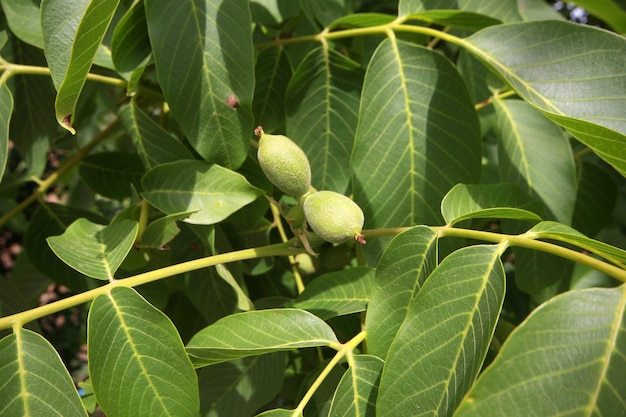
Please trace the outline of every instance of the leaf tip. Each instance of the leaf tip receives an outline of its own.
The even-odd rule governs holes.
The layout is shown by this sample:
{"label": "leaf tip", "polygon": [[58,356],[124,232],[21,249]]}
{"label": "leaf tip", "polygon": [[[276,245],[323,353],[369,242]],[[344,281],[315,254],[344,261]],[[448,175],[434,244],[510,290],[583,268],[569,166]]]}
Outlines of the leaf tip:
{"label": "leaf tip", "polygon": [[73,135],[77,134],[76,133],[76,130],[72,127],[71,123],[71,119],[72,115],[70,114],[65,116],[64,116],[60,122],[60,125],[67,130]]}

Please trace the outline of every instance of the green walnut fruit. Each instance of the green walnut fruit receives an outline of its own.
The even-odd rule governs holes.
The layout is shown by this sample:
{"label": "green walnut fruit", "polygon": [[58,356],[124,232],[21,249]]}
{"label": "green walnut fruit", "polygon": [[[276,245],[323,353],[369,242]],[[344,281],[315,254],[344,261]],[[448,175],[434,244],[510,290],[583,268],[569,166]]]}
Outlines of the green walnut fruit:
{"label": "green walnut fruit", "polygon": [[353,239],[357,240],[360,244],[366,244],[361,232],[364,224],[364,215],[360,207],[353,201],[349,198],[341,194],[330,191],[320,191],[310,195],[304,200],[303,207],[306,220],[313,232],[326,241],[333,243],[341,243]]}
{"label": "green walnut fruit", "polygon": [[265,134],[260,126],[255,131],[260,138],[257,155],[261,168],[270,181],[280,190],[289,195],[299,198],[307,193],[311,186],[311,171],[308,159],[306,155],[299,146],[290,139],[282,135],[277,135]]}

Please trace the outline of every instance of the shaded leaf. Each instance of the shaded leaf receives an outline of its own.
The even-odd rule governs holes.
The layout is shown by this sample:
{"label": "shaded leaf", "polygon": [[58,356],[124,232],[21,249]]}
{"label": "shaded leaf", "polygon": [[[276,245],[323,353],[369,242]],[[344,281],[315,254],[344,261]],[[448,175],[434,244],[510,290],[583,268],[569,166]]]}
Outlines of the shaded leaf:
{"label": "shaded leaf", "polygon": [[574,136],[620,172],[626,176],[626,147],[620,145],[626,141],[626,116],[622,110],[626,105],[626,87],[623,59],[615,59],[626,56],[626,39],[613,33],[589,26],[557,21],[543,21],[503,25],[486,28],[465,39],[464,46],[493,69],[522,97],[556,123],[564,127]]}
{"label": "shaded leaf", "polygon": [[572,227],[577,230],[588,236],[596,236],[609,221],[615,208],[618,194],[618,189],[617,184],[614,178],[614,173],[599,165],[584,162],[579,165],[578,192],[572,222]]}
{"label": "shaded leaf", "polygon": [[478,30],[493,25],[502,24],[501,20],[489,16],[462,10],[427,10],[419,13],[411,14],[404,17],[410,20],[417,20],[423,22],[462,29],[471,30]]}
{"label": "shaded leaf", "polygon": [[155,207],[167,214],[196,211],[184,221],[195,224],[212,224],[222,221],[239,209],[250,203],[263,194],[262,190],[251,186],[242,175],[220,166],[200,161],[192,161],[186,160],[159,165],[147,172],[143,178],[142,183],[144,190],[142,196]]}
{"label": "shaded leaf", "polygon": [[573,291],[557,296],[533,312],[509,337],[491,366],[484,372],[457,411],[454,417],[485,416],[489,415],[526,416],[599,415],[614,416],[623,415],[626,399],[626,385],[620,370],[625,368],[626,333],[624,326],[625,286],[612,289],[594,289]]}
{"label": "shaded leaf", "polygon": [[146,169],[152,168],[159,164],[177,161],[183,159],[194,159],[190,151],[177,139],[158,125],[132,101],[130,103],[122,107],[119,112],[121,120],[131,137],[139,155]]}
{"label": "shaded leaf", "polygon": [[264,405],[274,398],[282,386],[285,373],[286,356],[284,352],[277,352],[269,354],[221,363],[206,367],[199,371],[199,378],[201,405],[201,415],[232,416],[251,416]]}
{"label": "shaded leaf", "polygon": [[6,83],[0,84],[0,180],[2,179],[8,159],[9,133],[9,126],[13,109],[13,97]]}
{"label": "shaded leaf", "polygon": [[626,4],[617,0],[577,0],[576,5],[580,6],[596,17],[606,22],[617,32],[622,34],[626,33]]}
{"label": "shaded leaf", "polygon": [[256,62],[255,71],[255,89],[254,98],[252,106],[255,119],[255,124],[262,125],[265,131],[270,132],[284,131],[285,115],[285,104],[284,99],[288,84],[292,74],[291,65],[283,48],[269,48],[260,52]]}
{"label": "shaded leaf", "polygon": [[92,155],[88,155],[81,159],[79,170],[80,175],[87,185],[94,191],[108,198],[120,200],[131,196],[131,186],[139,187],[142,175],[145,173],[145,169],[137,154],[125,152],[100,152]]}
{"label": "shaded leaf", "polygon": [[49,342],[40,335],[25,329],[16,328],[14,333],[0,340],[0,381],[0,414],[8,416],[38,416],[42,417],[57,416],[70,417],[87,415],[73,382],[58,354]]}
{"label": "shaded leaf", "polygon": [[423,283],[437,265],[437,235],[429,228],[425,226],[417,226],[401,233],[394,237],[386,247],[376,268],[376,275],[366,317],[366,321],[368,352],[385,359],[390,346],[399,328],[406,318],[410,305],[415,298]]}
{"label": "shaded leaf", "polygon": [[398,17],[380,13],[357,13],[355,14],[351,14],[341,17],[333,22],[328,26],[329,30],[351,28],[362,28],[388,24],[394,21]]}
{"label": "shaded leaf", "polygon": [[344,193],[349,185],[350,177],[349,161],[356,128],[362,82],[364,74],[363,69],[355,62],[333,50],[319,47],[310,52],[299,65],[292,77],[286,93],[287,133],[306,153],[310,162],[312,175],[312,185],[317,188]]}
{"label": "shaded leaf", "polygon": [[528,104],[519,100],[496,100],[494,104],[498,118],[499,141],[498,152],[499,167],[503,181],[515,183],[528,194],[539,197],[545,204],[548,212],[545,217],[567,224],[571,224],[576,196],[576,173],[573,154],[568,139],[564,136],[559,128]]}
{"label": "shaded leaf", "polygon": [[506,23],[515,22],[519,21],[520,17],[517,12],[517,0],[421,0],[400,0],[398,7],[400,16],[404,16],[419,12],[423,10],[453,10],[458,9],[467,12],[472,12],[494,18]]}
{"label": "shaded leaf", "polygon": [[315,278],[293,302],[288,303],[289,307],[304,309],[325,320],[334,317],[364,311],[368,303],[373,284],[374,269],[366,267],[357,267],[349,269],[327,273]]}
{"label": "shaded leaf", "polygon": [[312,314],[302,310],[292,309],[271,309],[269,310],[251,311],[230,315],[219,320],[196,334],[187,345],[187,350],[195,366],[199,367],[250,356],[279,351],[305,347],[327,346],[338,342],[331,328],[324,322]]}
{"label": "shaded leaf", "polygon": [[151,53],[151,47],[149,39],[144,6],[143,2],[138,1],[131,6],[117,23],[113,32],[111,43],[111,50],[112,60],[117,70],[121,72],[133,71],[140,66],[147,60]]}
{"label": "shaded leaf", "polygon": [[118,4],[120,0],[84,0],[68,2],[61,0],[43,0],[41,7],[41,19],[44,42],[44,50],[50,68],[53,81],[57,91],[57,96],[55,104],[57,122],[63,127],[71,132],[75,133],[72,122],[78,99],[99,45],[102,41]]}
{"label": "shaded leaf", "polygon": [[103,226],[82,218],[72,223],[61,236],[52,236],[47,239],[50,246],[59,258],[78,271],[90,277],[103,280],[113,280],[115,273],[132,247],[136,237],[138,228],[137,221],[123,220],[107,226]]}
{"label": "shaded leaf", "polygon": [[574,265],[574,263],[564,258],[548,253],[520,247],[514,248],[515,258],[515,284],[520,290],[529,294],[536,295],[548,287],[560,281],[565,280],[571,275]]}
{"label": "shaded leaf", "polygon": [[542,0],[517,0],[518,6],[518,10],[523,20],[527,21],[532,20],[565,20],[564,16],[552,8],[552,5]]}
{"label": "shaded leaf", "polygon": [[370,355],[355,355],[351,364],[338,385],[331,407],[329,414],[331,416],[337,416],[372,417],[376,416],[376,411],[375,407],[380,377],[384,363],[380,358]]}
{"label": "shaded leaf", "polygon": [[194,212],[184,212],[165,216],[150,223],[145,229],[141,237],[140,243],[141,247],[145,247],[157,249],[161,249],[174,238],[180,231],[179,227],[177,226],[176,221],[183,220]]}
{"label": "shaded leaf", "polygon": [[460,249],[446,257],[426,281],[412,304],[409,312],[390,348],[382,374],[377,405],[377,415],[383,417],[387,416],[416,415],[416,410],[423,415],[451,415],[451,411],[460,403],[480,370],[499,316],[504,296],[504,272],[500,257],[500,246],[479,245]]}
{"label": "shaded leaf", "polygon": [[394,227],[421,224],[439,224],[443,222],[439,209],[442,197],[456,184],[477,182],[480,176],[481,145],[478,119],[463,81],[449,61],[433,51],[401,41],[386,40],[382,42],[372,58],[366,74],[355,144],[352,159],[354,198],[365,213],[366,228]]}
{"label": "shaded leaf", "polygon": [[0,0],[8,25],[12,33],[24,42],[43,50],[44,44],[40,16],[40,9],[37,1],[26,1]]}
{"label": "shaded leaf", "polygon": [[505,218],[534,221],[542,221],[536,212],[544,207],[540,202],[530,197],[513,184],[481,184],[475,185],[469,184],[458,184],[450,190],[443,199],[441,203],[442,214],[447,224],[451,225],[467,219],[478,218]]}
{"label": "shaded leaf", "polygon": [[[253,118],[251,109],[254,86],[254,52],[252,40],[250,11],[247,0],[182,0],[174,2],[167,0],[145,0],[145,8],[149,35],[160,85],[173,114],[189,141],[200,155],[209,162],[233,169],[238,168],[245,159],[249,141],[253,133]],[[227,104],[231,98],[237,102],[236,106]]]}
{"label": "shaded leaf", "polygon": [[124,417],[144,415],[148,409],[151,415],[157,415],[181,417],[198,415],[199,405],[199,395],[196,375],[186,354],[180,336],[168,317],[150,304],[132,289],[117,287],[95,298],[91,305],[88,320],[89,371],[95,394],[99,404],[107,415]]}

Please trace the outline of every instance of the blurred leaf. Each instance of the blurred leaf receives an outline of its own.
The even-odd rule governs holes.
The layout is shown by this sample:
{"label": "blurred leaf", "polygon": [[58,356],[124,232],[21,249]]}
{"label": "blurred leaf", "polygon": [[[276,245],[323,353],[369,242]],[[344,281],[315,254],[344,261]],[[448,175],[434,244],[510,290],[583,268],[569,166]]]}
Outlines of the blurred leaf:
{"label": "blurred leaf", "polygon": [[381,359],[375,356],[367,355],[355,355],[351,364],[338,385],[329,415],[336,416],[372,417],[376,416],[376,408],[375,408],[379,382],[384,363]]}
{"label": "blurred leaf", "polygon": [[567,224],[571,224],[576,196],[576,174],[573,155],[569,142],[564,136],[559,128],[528,104],[519,100],[496,100],[494,104],[498,118],[499,140],[498,154],[501,176],[503,181],[515,183],[528,194],[539,197],[545,204],[548,212],[545,217]]}
{"label": "blurred leaf", "polygon": [[282,386],[285,373],[286,356],[284,352],[276,352],[270,354],[247,358],[221,363],[206,367],[199,371],[199,379],[202,416],[252,416],[255,412],[274,398],[279,392]]}
{"label": "blurred leaf", "polygon": [[328,26],[330,31],[331,30],[335,29],[360,28],[389,24],[398,17],[380,13],[358,13],[356,14],[349,14],[341,17]]}
{"label": "blurred leaf", "polygon": [[178,161],[157,166],[146,173],[142,181],[144,191],[141,195],[152,205],[167,214],[196,211],[185,221],[194,224],[212,224],[220,222],[239,209],[250,203],[263,194],[262,190],[251,186],[243,176],[220,166],[200,161]]}
{"label": "blurred leaf", "polygon": [[372,288],[375,269],[366,267],[356,267],[349,269],[327,273],[315,278],[293,302],[288,303],[289,307],[297,308],[306,310],[325,320],[334,317],[364,311],[367,305]]}
{"label": "blurred leaf", "polygon": [[518,6],[518,10],[523,20],[527,21],[534,20],[565,20],[565,17],[553,9],[551,4],[549,4],[543,0],[517,0]]}
{"label": "blurred leaf", "polygon": [[620,7],[619,1],[613,0],[577,0],[575,5],[582,7],[587,11],[596,17],[604,21],[617,32],[622,34],[626,34],[626,5],[622,2]]}
{"label": "blurred leaf", "polygon": [[293,410],[289,410],[277,408],[278,409],[274,409],[263,412],[257,415],[256,417],[302,417],[302,413],[299,411]]}
{"label": "blurred leaf", "polygon": [[132,101],[120,109],[120,119],[129,133],[134,143],[146,169],[150,169],[160,164],[177,161],[183,159],[193,159],[191,152],[177,139],[157,124]]}
{"label": "blurred leaf", "polygon": [[248,0],[182,0],[174,2],[167,0],[145,0],[146,18],[159,82],[172,113],[196,151],[206,160],[233,169],[238,168],[245,159],[249,141],[252,137],[254,120],[251,110],[254,87],[254,56]]}
{"label": "blurred leaf", "polygon": [[41,19],[44,42],[44,50],[50,68],[53,81],[57,91],[57,96],[55,104],[57,121],[60,125],[74,134],[72,124],[77,102],[87,76],[99,46],[102,41],[118,4],[120,0],[81,0],[69,2],[62,0],[43,0],[41,6]]}
{"label": "blurred leaf", "polygon": [[98,285],[96,281],[89,279],[59,259],[49,246],[47,241],[48,237],[62,234],[71,223],[78,219],[83,218],[101,224],[105,224],[106,220],[95,213],[68,206],[49,203],[38,208],[30,220],[27,231],[24,236],[24,247],[32,263],[43,273],[57,283],[64,285],[77,292],[91,289]]}
{"label": "blurred leaf", "polygon": [[302,10],[310,22],[322,27],[327,27],[334,21],[343,16],[352,12],[352,2],[343,0],[300,0],[299,2]]}
{"label": "blurred leaf", "polygon": [[461,221],[474,218],[505,218],[534,221],[542,221],[536,213],[543,205],[520,190],[515,184],[458,184],[450,190],[443,199],[441,203],[442,214],[447,224],[452,225]]}
{"label": "blurred leaf", "polygon": [[180,231],[179,227],[177,226],[176,221],[183,220],[194,212],[183,212],[164,216],[150,223],[145,229],[141,237],[140,246],[143,248],[163,249]]}
{"label": "blurred leaf", "polygon": [[577,230],[588,236],[596,236],[608,223],[615,208],[618,194],[618,188],[613,173],[599,165],[584,162],[579,165],[578,192],[572,222],[572,227]]}
{"label": "blurred leaf", "polygon": [[139,67],[147,60],[151,53],[150,38],[149,40],[144,6],[143,2],[137,1],[130,7],[115,26],[111,43],[111,50],[113,63],[118,71],[123,72],[132,71]]}
{"label": "blurred leaf", "polygon": [[8,159],[9,145],[9,128],[11,117],[13,110],[13,98],[11,92],[5,83],[0,85],[0,180],[2,179]]}
{"label": "blurred leaf", "polygon": [[373,289],[370,299],[366,316],[366,321],[368,352],[385,359],[390,346],[394,339],[399,328],[406,318],[411,304],[415,298],[424,282],[437,265],[437,234],[425,226],[416,226],[395,236],[386,247],[377,266]]}
{"label": "blurred leaf", "polygon": [[115,273],[131,249],[136,238],[138,227],[137,221],[123,220],[108,226],[104,226],[93,223],[86,219],[78,219],[69,226],[61,236],[52,236],[47,239],[50,246],[57,256],[73,268],[90,277],[103,280],[113,280]]}
{"label": "blurred leaf", "polygon": [[108,198],[120,200],[131,196],[131,184],[137,187],[140,185],[142,176],[145,172],[144,166],[136,153],[120,152],[99,152],[99,153],[88,155],[81,159],[79,170],[80,175],[85,182],[93,191],[102,195]]}
{"label": "blurred leaf", "polygon": [[0,340],[0,379],[2,383],[0,387],[0,412],[6,416],[50,416],[55,415],[67,417],[79,416],[83,417],[87,415],[74,384],[58,354],[47,340],[40,335],[25,329],[16,328],[14,333]]}
{"label": "blurred leaf", "polygon": [[623,415],[626,401],[626,385],[621,373],[625,366],[626,333],[624,329],[625,286],[612,289],[596,289],[573,291],[557,296],[536,310],[513,332],[492,364],[482,375],[454,415],[458,417],[505,415],[513,417],[535,415],[547,416],[578,415],[599,415],[614,416]]}
{"label": "blurred leaf", "polygon": [[332,190],[341,193],[345,193],[350,181],[350,168],[348,163],[353,146],[363,75],[363,69],[355,62],[331,49],[320,47],[310,52],[299,65],[292,77],[286,93],[287,133],[307,154],[311,165],[312,185],[318,189]]}
{"label": "blurred leaf", "polygon": [[436,52],[401,41],[384,40],[376,51],[369,65],[364,84],[355,143],[352,159],[354,198],[365,213],[366,228],[394,227],[421,224],[441,224],[440,203],[444,195],[456,184],[477,182],[480,177],[481,145],[479,123],[464,82],[449,61]]}
{"label": "blurred leaf", "polygon": [[176,329],[165,315],[146,301],[132,289],[117,287],[95,298],[91,306],[88,319],[89,372],[98,403],[107,415],[132,417],[145,414],[147,409],[151,415],[164,415],[181,417],[198,415],[199,399],[197,379]]}
{"label": "blurred leaf", "polygon": [[308,312],[296,309],[271,309],[267,310],[251,311],[230,315],[219,320],[196,334],[187,345],[187,351],[196,367],[201,367],[230,360],[267,353],[305,347],[327,346],[338,342],[331,328],[319,318]]}
{"label": "blurred leaf", "polygon": [[617,145],[626,141],[626,115],[622,110],[626,105],[626,77],[623,60],[614,58],[626,56],[626,39],[613,33],[588,26],[558,21],[541,21],[495,26],[484,29],[464,40],[464,46],[498,73],[526,101],[543,112],[549,119],[564,127],[575,137],[589,147],[603,159],[616,168],[622,175],[626,175],[626,147]]}
{"label": "blurred leaf", "polygon": [[262,125],[265,131],[270,132],[275,132],[284,131],[285,117],[285,104],[284,99],[288,84],[292,74],[292,69],[286,54],[284,48],[269,48],[260,52],[256,61],[255,72],[255,90],[253,104],[252,106],[256,125]]}
{"label": "blurred leaf", "polygon": [[626,251],[597,240],[591,239],[571,227],[555,222],[546,221],[538,224],[528,231],[538,239],[549,239],[569,243],[596,254],[614,263],[623,268],[626,268]]}
{"label": "blurred leaf", "polygon": [[399,16],[404,17],[425,10],[454,10],[458,9],[467,12],[471,12],[491,17],[506,23],[516,22],[521,19],[517,12],[517,5],[516,0],[400,0],[398,6],[399,12]]}
{"label": "blurred leaf", "polygon": [[8,25],[12,33],[24,42],[36,47],[43,50],[44,43],[41,25],[39,0],[0,0]]}
{"label": "blurred leaf", "polygon": [[561,257],[548,253],[521,247],[514,247],[515,259],[515,285],[522,291],[528,294],[535,295],[539,295],[543,290],[556,283],[568,279],[573,271],[574,263]]}
{"label": "blurred leaf", "polygon": [[392,416],[416,415],[416,405],[420,414],[448,415],[461,401],[482,367],[500,312],[504,296],[505,277],[498,246],[477,245],[463,248],[446,257],[426,281],[416,297],[389,350],[381,378],[376,414],[381,417]]}
{"label": "blurred leaf", "polygon": [[281,23],[297,14],[300,9],[300,5],[298,1],[288,0],[251,0],[250,5],[252,20],[255,22],[261,22],[272,25]]}

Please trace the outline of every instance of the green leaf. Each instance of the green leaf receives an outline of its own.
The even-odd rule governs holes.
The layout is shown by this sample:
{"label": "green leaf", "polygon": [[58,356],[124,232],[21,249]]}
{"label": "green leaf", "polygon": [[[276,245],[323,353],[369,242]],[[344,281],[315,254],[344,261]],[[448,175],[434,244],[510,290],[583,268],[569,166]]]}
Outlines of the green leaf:
{"label": "green leaf", "polygon": [[37,269],[57,283],[64,285],[77,292],[93,289],[99,283],[89,279],[65,263],[53,252],[47,241],[47,237],[63,234],[69,225],[76,220],[82,218],[101,224],[107,223],[105,219],[92,212],[65,205],[47,203],[36,210],[29,222],[24,238],[24,247],[31,261]]}
{"label": "green leaf", "polygon": [[41,49],[44,47],[44,43],[41,25],[39,2],[35,1],[26,1],[0,0],[8,25],[12,33],[24,42]]}
{"label": "green leaf", "polygon": [[458,184],[444,197],[441,203],[442,214],[447,224],[452,225],[461,221],[474,218],[505,218],[534,221],[543,220],[535,213],[543,207],[541,203],[529,196],[513,184],[480,184],[476,185]]}
{"label": "green leaf", "polygon": [[572,135],[590,148],[603,159],[616,168],[622,175],[626,175],[626,147],[621,145],[626,141],[626,115],[622,110],[626,105],[626,79],[623,62],[614,58],[626,55],[626,39],[613,33],[588,26],[558,21],[541,21],[495,26],[484,29],[464,40],[463,45],[500,75],[518,94],[556,123],[566,128]]}
{"label": "green leaf", "polygon": [[434,24],[462,29],[475,31],[493,25],[502,24],[501,20],[489,16],[471,12],[459,10],[429,10],[409,15],[404,17],[409,20],[416,20],[430,24]]}
{"label": "green leaf", "polygon": [[626,251],[600,241],[589,238],[571,227],[555,222],[546,221],[538,224],[528,231],[534,238],[545,239],[549,239],[569,243],[596,254],[614,263],[623,268],[626,268]]}
{"label": "green leaf", "polygon": [[304,309],[325,320],[334,317],[364,311],[367,305],[372,288],[375,269],[366,267],[357,267],[349,269],[327,273],[315,278],[293,302],[287,303],[289,307]]}
{"label": "green leaf", "polygon": [[553,284],[568,279],[573,271],[574,263],[564,258],[548,253],[520,247],[514,248],[515,258],[515,282],[517,287],[524,292],[533,295],[537,295]]}
{"label": "green leaf", "polygon": [[151,47],[149,39],[144,6],[143,2],[138,1],[131,6],[115,26],[111,42],[111,48],[112,60],[117,70],[121,72],[133,71],[144,64],[151,54]]}
{"label": "green leaf", "polygon": [[294,410],[278,409],[279,408],[275,409],[274,409],[263,412],[261,414],[257,414],[257,416],[255,417],[302,417],[302,412]]}
{"label": "green leaf", "polygon": [[41,6],[41,19],[44,43],[44,51],[49,64],[54,84],[57,90],[57,96],[55,104],[57,121],[60,125],[74,134],[72,123],[78,99],[99,46],[103,39],[118,4],[120,0],[84,0],[68,2],[61,0],[43,0]]}
{"label": "green leaf", "polygon": [[190,211],[197,211],[185,220],[194,224],[212,224],[220,222],[244,206],[250,203],[263,194],[262,190],[251,186],[243,176],[226,168],[213,164],[201,161],[178,161],[157,166],[146,173],[142,181],[144,191],[141,195],[152,205],[167,214],[171,214]]}
{"label": "green leaf", "polygon": [[146,169],[150,169],[160,164],[177,161],[184,159],[193,159],[191,152],[177,139],[161,127],[137,106],[132,100],[129,104],[122,107],[119,112],[121,121],[129,133]]}
{"label": "green leaf", "polygon": [[566,18],[557,11],[553,9],[551,4],[542,0],[517,0],[518,6],[518,11],[523,21],[538,20],[565,20]]}
{"label": "green leaf", "polygon": [[200,411],[202,416],[212,415],[219,416],[252,416],[255,412],[274,398],[279,392],[282,386],[285,373],[286,356],[284,352],[275,352],[275,353],[226,362],[206,367],[199,371],[199,378],[201,405]]}
{"label": "green leaf", "polygon": [[369,63],[364,85],[355,144],[352,156],[354,198],[365,213],[366,228],[394,227],[421,224],[439,224],[443,222],[439,209],[441,199],[456,184],[478,182],[480,175],[481,148],[480,131],[477,116],[463,81],[449,61],[436,52],[401,41],[387,40],[382,42]]}
{"label": "green leaf", "polygon": [[374,287],[371,295],[366,317],[366,321],[368,352],[385,359],[390,346],[398,330],[405,319],[411,304],[423,283],[437,265],[437,234],[425,226],[416,226],[399,234],[392,239],[385,249],[377,266]]}
{"label": "green leaf", "polygon": [[[253,118],[251,109],[254,87],[254,53],[251,30],[252,24],[247,0],[182,0],[174,2],[167,0],[145,0],[145,6],[148,29],[160,85],[173,114],[189,141],[200,155],[209,162],[216,163],[231,169],[237,169],[245,159],[249,141],[253,133]],[[239,105],[226,104],[234,99]]]}
{"label": "green leaf", "polygon": [[501,250],[499,246],[478,245],[463,248],[446,257],[426,281],[412,304],[409,312],[389,350],[381,379],[376,413],[380,417],[414,415],[418,412],[423,415],[448,415],[460,402],[481,369],[503,303],[505,278],[502,264],[500,260]]}
{"label": "green leaf", "polygon": [[92,155],[88,155],[81,159],[79,171],[81,177],[92,190],[108,198],[120,200],[131,196],[131,185],[138,187],[145,170],[143,165],[137,154],[125,152],[100,152]]}
{"label": "green leaf", "polygon": [[517,12],[517,4],[516,0],[400,0],[398,5],[399,15],[403,17],[409,15],[426,10],[450,10],[459,9],[465,12],[472,12],[491,17],[506,23],[515,22],[519,21],[520,17]]}
{"label": "green leaf", "polygon": [[498,118],[499,138],[498,157],[502,181],[515,183],[528,194],[539,197],[545,204],[548,212],[545,217],[567,224],[571,224],[576,196],[576,172],[573,154],[568,139],[564,136],[559,128],[528,104],[519,100],[496,100],[494,104]]}
{"label": "green leaf", "polygon": [[350,177],[350,168],[348,162],[352,149],[358,114],[360,93],[364,73],[362,68],[355,62],[331,49],[319,47],[310,52],[299,65],[290,82],[286,93],[287,133],[307,154],[310,162],[312,175],[312,185],[317,188],[344,193],[349,185]]}
{"label": "green leaf", "polygon": [[350,14],[342,17],[336,20],[328,26],[329,30],[339,29],[358,28],[377,26],[391,23],[398,17],[380,13],[357,13],[355,14]]}
{"label": "green leaf", "polygon": [[302,310],[294,309],[271,309],[269,310],[251,311],[230,315],[221,319],[197,333],[187,344],[187,351],[196,367],[200,367],[250,356],[305,347],[326,346],[338,343],[337,339],[332,330],[325,322],[312,314]]}
{"label": "green leaf", "polygon": [[572,222],[572,227],[577,230],[588,236],[596,236],[608,223],[615,208],[618,195],[618,186],[615,180],[615,176],[613,171],[609,172],[608,169],[600,165],[583,162],[578,166],[579,174],[578,190]]}
{"label": "green leaf", "polygon": [[376,411],[375,406],[378,393],[378,386],[384,363],[380,358],[370,355],[355,355],[349,368],[343,376],[337,388],[329,414],[331,416],[350,416],[359,417],[376,416]]}
{"label": "green leaf", "polygon": [[2,179],[7,162],[9,149],[8,150],[9,140],[9,126],[13,109],[13,97],[5,82],[0,87],[0,180]]}
{"label": "green leaf", "polygon": [[143,248],[163,249],[180,231],[179,227],[177,226],[176,221],[182,220],[194,213],[192,212],[184,212],[165,216],[150,223],[145,229],[140,240],[140,246]]}
{"label": "green leaf", "polygon": [[70,417],[87,415],[73,382],[58,354],[49,342],[40,335],[25,329],[16,328],[14,333],[0,340],[0,395],[0,414],[4,416],[39,416],[43,417],[56,416]]}
{"label": "green leaf", "polygon": [[68,227],[62,235],[49,237],[47,240],[51,248],[59,258],[78,271],[90,277],[103,280],[113,280],[115,273],[132,247],[136,237],[138,228],[137,222],[125,220],[106,226],[93,223],[86,219],[78,219]]}
{"label": "green leaf", "polygon": [[132,289],[118,287],[95,298],[90,309],[88,320],[89,371],[98,403],[107,415],[119,417],[145,415],[148,409],[151,415],[184,417],[199,415],[199,395],[196,375],[186,354],[178,332],[167,316],[151,305]]}
{"label": "green leaf", "polygon": [[275,132],[284,131],[285,117],[285,104],[284,99],[288,84],[292,74],[292,69],[288,59],[284,48],[269,48],[260,52],[256,62],[255,71],[255,89],[254,98],[252,106],[256,124],[262,126],[266,132]]}
{"label": "green leaf", "polygon": [[624,328],[625,286],[612,289],[594,289],[573,291],[557,296],[533,312],[509,337],[491,366],[484,372],[454,415],[460,417],[503,415],[514,417],[528,416],[601,415],[612,416],[623,415],[626,399],[626,386],[621,370],[625,368],[626,332]]}
{"label": "green leaf", "polygon": [[582,7],[590,13],[609,24],[615,31],[622,34],[626,33],[626,4],[617,0],[577,0],[576,5]]}

